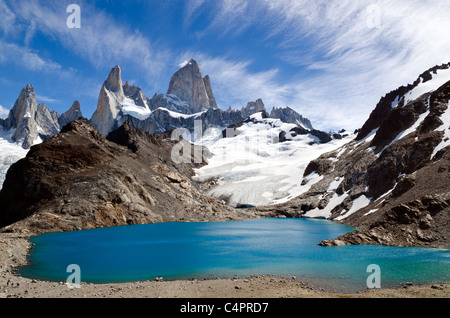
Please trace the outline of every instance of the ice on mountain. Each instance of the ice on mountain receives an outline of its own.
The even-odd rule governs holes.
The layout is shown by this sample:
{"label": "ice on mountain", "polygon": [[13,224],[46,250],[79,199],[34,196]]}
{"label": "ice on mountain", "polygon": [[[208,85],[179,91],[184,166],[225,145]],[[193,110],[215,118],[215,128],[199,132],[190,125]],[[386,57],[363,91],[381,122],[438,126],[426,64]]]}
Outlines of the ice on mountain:
{"label": "ice on mountain", "polygon": [[435,148],[433,154],[432,153],[432,158],[441,150],[445,148],[450,145],[450,99],[447,106],[447,109],[441,117],[440,117],[443,123],[443,125],[442,125],[435,130],[437,131],[441,131],[444,127],[444,136],[441,143]]}
{"label": "ice on mountain", "polygon": [[126,96],[122,102],[122,106],[121,110],[124,115],[127,115],[131,116],[140,120],[145,120],[150,116],[152,112],[151,111],[147,105],[144,106],[136,105],[135,102],[131,99],[127,97]]}
{"label": "ice on mountain", "polygon": [[2,151],[0,153],[0,189],[1,189],[6,176],[6,174],[11,165],[25,157],[28,152],[28,149],[24,149],[18,144],[12,140],[12,136],[15,130],[14,129],[6,131],[0,126],[0,147]]}
{"label": "ice on mountain", "polygon": [[352,206],[349,211],[346,212],[342,215],[336,218],[335,220],[339,221],[344,219],[348,217],[357,211],[363,208],[368,206],[371,203],[372,199],[373,198],[368,198],[364,195],[359,196],[361,197],[356,198],[353,202]]}
{"label": "ice on mountain", "polygon": [[278,142],[278,136],[283,131],[288,132],[297,125],[284,123],[277,119],[263,118],[260,112],[249,117],[254,121],[247,122],[238,128],[239,134],[232,138],[221,138],[207,146],[213,155],[208,161],[208,165],[196,170],[195,180],[202,182],[206,180],[218,180],[218,184],[206,194],[217,198],[226,200],[228,204],[246,204],[258,206],[282,203],[307,191],[322,178],[316,174],[308,177],[309,183],[302,185],[304,172],[309,162],[326,152],[332,151],[342,146],[350,140],[351,136],[325,144],[313,143],[314,139],[311,135],[299,135],[283,143]]}

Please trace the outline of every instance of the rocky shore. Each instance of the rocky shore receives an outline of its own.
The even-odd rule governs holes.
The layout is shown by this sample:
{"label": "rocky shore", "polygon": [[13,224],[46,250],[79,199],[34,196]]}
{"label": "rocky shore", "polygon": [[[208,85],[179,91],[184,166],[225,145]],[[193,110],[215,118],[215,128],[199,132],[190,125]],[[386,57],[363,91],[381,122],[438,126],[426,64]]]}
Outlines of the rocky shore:
{"label": "rocky shore", "polygon": [[31,244],[28,240],[29,236],[7,233],[1,233],[0,238],[0,298],[191,298],[308,298],[450,298],[450,284],[438,284],[419,286],[407,285],[394,289],[380,289],[363,291],[358,293],[350,294],[327,291],[311,287],[306,283],[295,277],[252,276],[242,278],[205,280],[153,281],[113,284],[91,284],[81,283],[80,288],[70,289],[65,283],[50,282],[27,279],[16,274],[16,268],[27,264],[27,257]]}

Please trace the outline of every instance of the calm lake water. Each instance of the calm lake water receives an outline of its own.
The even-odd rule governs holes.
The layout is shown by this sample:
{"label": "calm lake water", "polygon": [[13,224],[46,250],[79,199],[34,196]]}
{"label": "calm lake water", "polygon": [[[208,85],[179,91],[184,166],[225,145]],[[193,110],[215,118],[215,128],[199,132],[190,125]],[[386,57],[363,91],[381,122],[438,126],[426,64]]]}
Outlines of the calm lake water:
{"label": "calm lake water", "polygon": [[30,265],[20,269],[20,274],[26,277],[54,281],[65,281],[70,274],[66,272],[68,265],[76,264],[81,267],[81,282],[104,283],[152,280],[161,275],[166,280],[200,278],[226,278],[234,276],[247,276],[251,274],[292,276],[296,275],[298,279],[308,282],[314,286],[338,291],[349,292],[366,289],[366,281],[371,273],[367,273],[367,267],[373,263],[381,267],[381,287],[394,287],[407,282],[416,284],[450,282],[450,251],[421,248],[404,248],[377,246],[322,247],[317,245],[321,240],[334,238],[353,230],[353,228],[326,220],[306,219],[269,219],[216,223],[169,223],[127,226],[72,232],[47,234],[30,239],[35,245],[30,254]]}

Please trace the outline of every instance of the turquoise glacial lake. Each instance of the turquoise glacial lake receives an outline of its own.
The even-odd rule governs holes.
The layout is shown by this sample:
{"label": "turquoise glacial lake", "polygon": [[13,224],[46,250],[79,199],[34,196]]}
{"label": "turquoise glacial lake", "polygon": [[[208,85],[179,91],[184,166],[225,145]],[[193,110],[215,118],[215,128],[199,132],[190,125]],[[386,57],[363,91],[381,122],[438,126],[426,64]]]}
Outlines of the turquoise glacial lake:
{"label": "turquoise glacial lake", "polygon": [[30,240],[34,244],[29,257],[29,265],[21,268],[18,273],[25,277],[53,281],[66,281],[71,273],[66,272],[69,264],[77,264],[81,271],[81,281],[89,283],[107,283],[152,280],[160,276],[165,280],[215,278],[227,278],[235,276],[264,275],[295,276],[317,288],[346,292],[352,292],[367,289],[366,280],[373,272],[367,272],[368,265],[377,264],[380,269],[381,288],[394,287],[407,282],[419,284],[450,282],[450,250],[372,246],[321,247],[317,245],[321,240],[334,238],[355,229],[348,226],[325,220],[311,219],[277,219],[269,218],[237,222],[209,223],[168,223],[125,226],[73,232],[47,234],[35,237]]}

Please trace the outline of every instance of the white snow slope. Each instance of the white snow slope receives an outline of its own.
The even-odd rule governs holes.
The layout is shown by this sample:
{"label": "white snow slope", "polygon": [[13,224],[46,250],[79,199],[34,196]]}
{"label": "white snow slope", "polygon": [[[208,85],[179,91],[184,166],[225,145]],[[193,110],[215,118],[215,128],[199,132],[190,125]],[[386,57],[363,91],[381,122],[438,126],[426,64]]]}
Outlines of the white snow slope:
{"label": "white snow slope", "polygon": [[[213,197],[224,200],[230,205],[245,204],[257,206],[276,204],[285,202],[307,191],[314,184],[321,179],[316,173],[308,177],[311,181],[302,187],[303,175],[308,163],[326,152],[332,151],[343,145],[355,137],[353,133],[341,140],[334,140],[327,144],[309,144],[317,139],[311,135],[300,135],[295,137],[290,141],[278,143],[277,139],[281,131],[288,132],[297,125],[284,123],[277,119],[262,119],[260,113],[251,116],[257,119],[257,123],[246,123],[237,130],[241,133],[233,138],[222,138],[210,144],[196,142],[207,146],[214,156],[208,160],[208,165],[196,170],[195,180],[202,182],[217,179],[218,183],[207,194]],[[211,136],[206,136],[211,140]]]}
{"label": "white snow slope", "polygon": [[24,149],[18,144],[14,142],[11,138],[15,130],[6,131],[0,126],[0,189],[1,189],[6,176],[6,174],[10,166],[19,160],[25,157],[28,152],[28,149]]}

